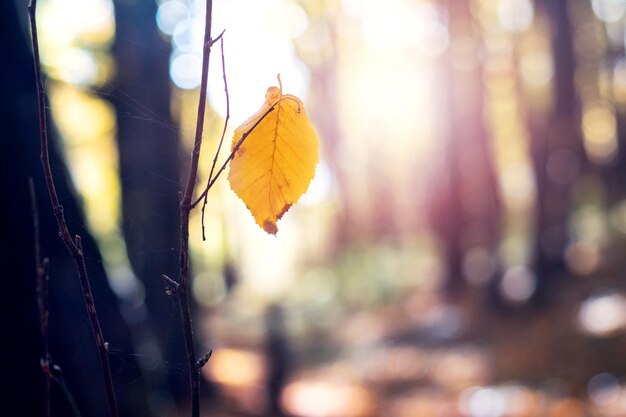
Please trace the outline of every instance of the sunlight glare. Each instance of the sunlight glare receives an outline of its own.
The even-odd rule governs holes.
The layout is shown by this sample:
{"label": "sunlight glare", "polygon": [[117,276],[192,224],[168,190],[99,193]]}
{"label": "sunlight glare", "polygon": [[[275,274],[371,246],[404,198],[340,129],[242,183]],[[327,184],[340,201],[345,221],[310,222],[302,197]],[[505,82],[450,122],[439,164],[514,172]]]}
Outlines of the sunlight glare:
{"label": "sunlight glare", "polygon": [[306,30],[308,26],[308,17],[306,13],[300,5],[290,2],[281,2],[273,7],[273,10],[268,13],[267,21],[262,23],[264,27],[267,31],[276,31],[276,28],[281,28],[280,32],[284,33],[288,38],[295,39],[302,35]]}
{"label": "sunlight glare", "polygon": [[446,23],[447,19],[446,12],[432,4],[409,2],[405,0],[396,0],[388,3],[382,8],[376,3],[366,3],[362,15],[362,28],[364,40],[373,48],[415,48],[421,53],[427,56],[437,56],[444,52],[448,45],[449,39]]}
{"label": "sunlight glare", "polygon": [[40,25],[40,37],[43,42],[60,45],[76,44],[80,42],[89,46],[97,46],[108,42],[112,39],[114,31],[114,11],[112,2],[108,0],[46,0],[41,3],[40,10],[42,17]]}
{"label": "sunlight glare", "polygon": [[[300,6],[291,9],[287,0],[273,0],[269,5],[250,0],[236,0],[228,2],[223,1],[216,4],[214,28],[227,29],[224,37],[226,68],[230,101],[230,114],[234,128],[260,109],[267,87],[279,85],[276,78],[279,73],[283,84],[283,92],[296,95],[306,103],[309,80],[309,73],[306,67],[295,55],[293,45],[290,38],[304,32],[309,22],[302,15]],[[222,117],[226,116],[225,95],[221,68],[215,65],[209,74],[209,99],[213,108]],[[277,21],[277,12],[283,16],[289,13],[291,21]],[[248,10],[245,15],[240,14],[242,9]],[[215,47],[213,52],[220,52]]]}
{"label": "sunlight glare", "polygon": [[333,47],[332,40],[328,24],[322,20],[318,19],[310,22],[305,32],[295,41],[297,46],[299,56],[312,67],[316,67],[322,64],[333,55]]}
{"label": "sunlight glare", "polygon": [[[306,101],[306,87],[308,83],[308,70],[295,56],[291,39],[299,36],[305,32],[308,26],[308,18],[301,6],[285,0],[275,0],[265,3],[249,0],[215,1],[213,15],[213,36],[226,29],[224,36],[225,53],[230,101],[230,114],[235,125],[240,124],[260,107],[267,87],[277,84],[276,77],[280,72],[285,88],[285,93],[291,93]],[[171,61],[170,74],[175,85],[182,89],[193,89],[199,87],[201,78],[202,46],[204,27],[204,1],[194,0],[188,18],[180,20],[185,13],[179,6],[170,5],[177,15],[164,20],[162,29],[166,34],[178,17],[179,20],[172,31],[172,41],[174,48]],[[219,44],[212,47],[213,63],[209,71],[209,82],[208,93],[210,102],[219,115],[225,117],[226,113],[223,77],[219,62]],[[163,7],[178,0],[171,0],[161,5]],[[245,15],[240,12],[246,10]]]}
{"label": "sunlight glare", "polygon": [[106,63],[106,57],[96,60],[95,53],[102,48],[106,48],[113,39],[114,33],[114,15],[112,3],[108,0],[62,0],[54,1],[46,0],[41,3],[40,14],[40,25],[41,59],[51,77],[79,86],[88,86],[96,84],[106,78],[106,68],[102,68]]}
{"label": "sunlight glare", "polygon": [[296,264],[302,242],[297,223],[293,218],[296,214],[295,210],[288,212],[278,223],[279,230],[278,235],[279,239],[260,231],[249,211],[237,196],[233,194],[229,196],[231,202],[229,213],[233,218],[233,222],[239,229],[238,234],[241,240],[238,245],[241,251],[240,262],[240,268],[242,275],[241,287],[246,293],[252,294],[260,300],[272,300],[284,294],[296,279]]}

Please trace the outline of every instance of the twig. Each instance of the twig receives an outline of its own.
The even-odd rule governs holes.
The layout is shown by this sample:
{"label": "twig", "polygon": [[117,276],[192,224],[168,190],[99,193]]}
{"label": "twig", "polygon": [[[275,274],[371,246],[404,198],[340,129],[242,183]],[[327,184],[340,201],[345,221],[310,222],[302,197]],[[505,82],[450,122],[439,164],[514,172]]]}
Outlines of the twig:
{"label": "twig", "polygon": [[226,30],[227,29],[223,29],[221,33],[216,37],[210,40],[209,44],[212,48],[213,44],[214,44],[218,42],[218,41],[222,41],[223,36]]}
{"label": "twig", "polygon": [[61,368],[57,365],[50,361],[50,368],[53,380],[58,384],[60,388],[63,392],[69,405],[72,410],[74,417],[81,417],[81,414],[75,401],[73,396],[66,383],[63,377],[63,372]]}
{"label": "twig", "polygon": [[77,234],[73,240],[65,220],[63,207],[59,201],[52,173],[49,159],[47,125],[45,107],[45,90],[41,70],[36,15],[37,0],[31,0],[28,9],[32,42],[38,104],[40,142],[41,152],[40,157],[49,196],[59,229],[59,234],[68,251],[73,258],[83,293],[83,297],[98,350],[110,414],[114,417],[119,417],[109,362],[109,358],[95,306],[87,272],[81,244],[81,238]]}
{"label": "twig", "polygon": [[80,412],[70,391],[62,376],[62,369],[53,362],[49,350],[49,262],[48,258],[41,259],[39,216],[33,179],[30,177],[29,181],[34,237],[34,245],[36,269],[36,289],[39,313],[40,329],[42,340],[42,357],[40,360],[40,364],[45,377],[44,397],[45,417],[51,417],[51,383],[53,380],[59,385],[72,409],[74,416],[79,417],[81,416]]}
{"label": "twig", "polygon": [[166,286],[165,291],[168,296],[178,295],[178,290],[180,286],[178,282],[175,281],[168,276],[164,274],[161,274]]}
{"label": "twig", "polygon": [[51,383],[53,376],[50,367],[49,340],[48,326],[49,318],[49,293],[48,289],[49,277],[49,263],[47,258],[42,261],[41,256],[39,219],[34,182],[32,176],[29,180],[29,189],[30,193],[33,229],[36,275],[36,288],[39,316],[39,320],[42,343],[42,355],[40,362],[45,379],[44,386],[44,399],[45,417],[51,417],[51,412],[50,391]]}
{"label": "twig", "polygon": [[49,261],[47,257],[42,261],[38,259],[37,274],[37,291],[39,311],[40,328],[42,339],[42,357],[40,360],[40,364],[45,377],[44,397],[45,411],[47,417],[51,416],[51,400],[50,393],[51,381],[53,377],[51,370],[52,363],[49,350],[49,268]]}
{"label": "twig", "polygon": [[212,187],[222,173],[225,169],[228,164],[234,157],[239,148],[243,144],[246,139],[254,130],[271,112],[275,110],[275,106],[280,103],[281,99],[276,103],[269,108],[255,123],[249,130],[245,132],[237,143],[236,143],[228,157],[224,162],[215,175],[208,183],[204,190],[200,195],[190,206],[191,209],[195,208],[206,196],[208,192]]}
{"label": "twig", "polygon": [[[209,176],[207,180],[207,191],[212,179],[214,171],[223,143],[227,129],[229,118],[230,120],[230,104],[228,87],[225,67],[224,46],[223,37],[220,37],[221,56],[223,79],[226,101],[226,115],[220,140],[216,151],[213,160]],[[201,215],[202,233],[202,238],[204,242],[206,240],[205,233],[204,219],[205,217],[205,210],[208,199],[207,200],[208,193],[205,192]]]}
{"label": "twig", "polygon": [[199,359],[196,362],[196,366],[198,373],[204,367],[212,355],[212,350],[209,350],[208,352]]}
{"label": "twig", "polygon": [[182,327],[186,349],[189,371],[191,398],[192,417],[199,417],[199,390],[200,378],[196,363],[196,356],[189,298],[189,288],[190,284],[189,273],[189,219],[191,209],[190,205],[196,183],[206,106],[209,62],[212,43],[211,38],[212,12],[213,0],[206,0],[205,26],[202,71],[199,101],[198,106],[196,130],[193,149],[191,155],[191,162],[186,187],[180,203],[180,224],[179,287],[177,292],[181,316]]}

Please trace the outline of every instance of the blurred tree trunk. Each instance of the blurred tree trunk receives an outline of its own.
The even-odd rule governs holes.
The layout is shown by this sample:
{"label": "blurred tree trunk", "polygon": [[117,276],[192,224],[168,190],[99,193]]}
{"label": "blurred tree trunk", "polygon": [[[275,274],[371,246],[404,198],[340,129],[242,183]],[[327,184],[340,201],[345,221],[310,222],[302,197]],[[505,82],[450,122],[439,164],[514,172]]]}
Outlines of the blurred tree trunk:
{"label": "blurred tree trunk", "polygon": [[570,174],[582,170],[585,158],[583,154],[579,102],[575,85],[575,59],[572,33],[568,11],[568,3],[560,0],[548,0],[544,2],[537,2],[538,10],[546,13],[551,27],[551,46],[554,63],[553,94],[553,108],[546,125],[531,125],[531,157],[533,162],[537,188],[536,225],[533,253],[533,264],[537,279],[537,288],[533,298],[535,303],[542,304],[548,301],[555,280],[564,270],[563,256],[568,238],[568,222],[571,205],[571,190],[577,175]]}
{"label": "blurred tree trunk", "polygon": [[[167,413],[168,391],[177,399],[187,395],[187,383],[185,373],[177,371],[177,365],[184,366],[185,354],[180,326],[173,325],[179,318],[177,301],[165,295],[161,273],[175,277],[178,266],[177,249],[178,245],[179,146],[178,129],[170,116],[169,46],[160,34],[155,19],[157,7],[155,0],[115,1],[116,38],[112,51],[118,69],[115,78],[110,86],[111,100],[116,109],[118,130],[117,135],[119,152],[123,210],[123,229],[132,268],[145,287],[145,306],[148,312],[148,319],[142,321],[143,305],[132,313],[138,320],[141,335],[146,336],[137,342],[144,345],[144,360],[149,369],[160,368],[159,372],[151,373],[152,383],[161,413]],[[151,319],[158,345],[148,332]]]}
{"label": "blurred tree trunk", "polygon": [[281,395],[292,371],[293,363],[293,356],[291,346],[285,326],[285,312],[283,307],[279,304],[271,304],[267,309],[265,318],[266,330],[266,353],[268,361],[268,374],[266,382],[266,387],[269,415],[276,417],[286,416],[286,413],[281,403]]}
{"label": "blurred tree trunk", "polygon": [[609,90],[608,95],[615,110],[617,137],[617,149],[615,157],[612,161],[600,169],[605,178],[608,190],[608,202],[610,205],[619,204],[626,196],[626,100],[620,94],[615,94],[616,90],[615,85],[620,82],[615,79],[619,72],[624,70],[624,58],[625,52],[624,43],[618,46],[611,42],[606,35],[606,26],[605,33],[604,42],[608,44],[606,53],[599,66],[600,68],[605,67],[608,74],[608,79]]}
{"label": "blurred tree trunk", "polygon": [[453,44],[462,39],[476,39],[476,26],[467,1],[440,0],[448,12],[449,20],[450,46],[442,58],[442,114],[449,116],[445,121],[445,167],[440,176],[444,180],[439,203],[435,208],[435,223],[444,252],[444,260],[448,269],[444,285],[446,292],[452,296],[460,295],[465,287],[462,266],[465,249],[472,247],[485,247],[495,258],[500,236],[501,208],[490,140],[483,123],[483,90],[482,69],[476,50],[474,59],[470,65],[455,64]]}
{"label": "blurred tree trunk", "polygon": [[609,172],[609,178],[608,182],[609,190],[609,202],[612,204],[620,203],[626,196],[626,103],[614,102],[616,114],[617,130],[617,153],[615,159],[607,169]]}
{"label": "blurred tree trunk", "polygon": [[[39,210],[42,256],[50,258],[50,351],[53,361],[63,368],[65,379],[83,416],[108,417],[104,387],[93,334],[89,326],[81,289],[71,257],[60,239],[45,185],[40,160],[36,88],[26,14],[27,2],[1,1],[0,6],[0,56],[8,58],[0,68],[0,123],[3,129],[0,144],[0,197],[3,202],[3,214],[0,218],[1,242],[0,261],[4,269],[3,289],[0,302],[0,328],[4,337],[0,347],[0,401],[3,415],[35,416],[43,414],[43,375],[40,368],[41,347],[36,294],[33,231],[28,184],[28,177],[34,177]],[[50,129],[50,157],[59,197],[71,232],[81,234],[93,294],[104,334],[111,347],[111,364],[121,415],[147,415],[145,390],[132,348],[129,330],[118,309],[117,299],[109,287],[98,249],[85,227],[85,222],[58,149],[57,135]],[[52,382],[52,415],[73,415],[58,385]]]}

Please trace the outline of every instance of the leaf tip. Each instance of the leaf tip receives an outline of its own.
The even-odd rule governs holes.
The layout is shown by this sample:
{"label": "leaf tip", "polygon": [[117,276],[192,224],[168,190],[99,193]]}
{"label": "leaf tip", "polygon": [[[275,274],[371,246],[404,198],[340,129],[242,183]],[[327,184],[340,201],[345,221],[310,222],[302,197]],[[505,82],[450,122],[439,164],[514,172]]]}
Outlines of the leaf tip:
{"label": "leaf tip", "polygon": [[263,223],[262,227],[267,233],[275,236],[277,234],[278,230],[276,222],[282,218],[283,216],[289,209],[293,205],[290,203],[286,203],[277,215],[275,220],[265,219]]}
{"label": "leaf tip", "polygon": [[275,236],[278,231],[276,224],[276,223],[273,222],[269,220],[265,220],[263,224],[263,228],[267,233]]}

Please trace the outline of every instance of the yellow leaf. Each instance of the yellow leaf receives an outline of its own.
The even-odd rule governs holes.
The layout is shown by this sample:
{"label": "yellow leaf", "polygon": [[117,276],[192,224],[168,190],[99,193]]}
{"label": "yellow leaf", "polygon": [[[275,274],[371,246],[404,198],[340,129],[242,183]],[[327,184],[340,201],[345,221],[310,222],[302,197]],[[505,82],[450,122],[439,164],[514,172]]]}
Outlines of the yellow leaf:
{"label": "yellow leaf", "polygon": [[230,164],[229,181],[232,189],[244,202],[254,217],[257,224],[268,233],[275,235],[278,231],[276,223],[285,213],[306,191],[314,175],[319,158],[319,141],[315,129],[306,114],[302,101],[290,94],[282,95],[282,86],[268,88],[265,98],[265,102],[259,111],[235,130],[231,150],[233,151],[245,133],[250,132],[238,148]]}

